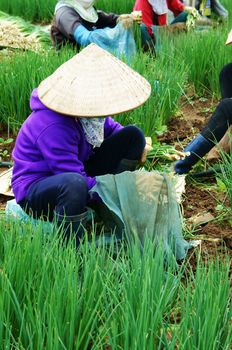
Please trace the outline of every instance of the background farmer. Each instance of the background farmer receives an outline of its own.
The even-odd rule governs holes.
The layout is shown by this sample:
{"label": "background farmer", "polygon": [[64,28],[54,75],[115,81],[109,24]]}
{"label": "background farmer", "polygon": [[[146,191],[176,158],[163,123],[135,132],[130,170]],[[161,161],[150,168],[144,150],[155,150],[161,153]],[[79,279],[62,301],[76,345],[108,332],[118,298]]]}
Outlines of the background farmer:
{"label": "background farmer", "polygon": [[86,221],[88,214],[86,206],[90,199],[88,192],[96,183],[95,175],[113,174],[128,170],[134,170],[139,163],[145,147],[145,139],[141,130],[134,126],[123,127],[108,116],[131,110],[144,103],[150,94],[150,84],[142,77],[122,62],[104,50],[92,44],[61,66],[50,76],[41,83],[39,87],[32,92],[30,105],[33,112],[23,124],[19,132],[13,154],[14,163],[12,185],[13,191],[17,202],[28,213],[32,213],[35,218],[43,217],[51,222],[55,217],[59,226],[64,222],[67,238],[72,230],[77,233],[77,245],[84,232],[79,226]]}
{"label": "background farmer", "polygon": [[196,0],[195,3],[196,9],[199,10],[200,14],[203,16],[207,16],[207,17],[211,16],[212,12],[218,16],[219,16],[226,19],[228,16],[228,12],[224,6],[223,6],[219,0]]}
{"label": "background farmer", "polygon": [[[55,15],[52,27],[51,28],[51,36],[56,46],[60,47],[64,43],[68,41],[73,44],[80,46],[86,46],[91,43],[95,43],[106,50],[109,43],[112,39],[112,33],[109,38],[109,28],[114,28],[116,25],[118,20],[123,19],[125,15],[120,16],[112,13],[108,14],[102,11],[96,10],[94,6],[95,0],[60,0],[55,7]],[[137,14],[133,15],[133,12],[131,18],[140,23],[142,19]]]}
{"label": "background farmer", "polygon": [[175,24],[180,22],[184,22],[187,20],[187,16],[189,12],[193,11],[193,7],[185,5],[179,0],[135,0],[134,11],[142,11],[142,27],[141,25],[143,45],[147,41],[148,44],[152,37],[155,39],[155,45],[159,39],[159,34],[160,26],[164,26],[167,25],[167,14],[168,10],[172,11],[175,17],[175,18],[171,24]]}
{"label": "background farmer", "polygon": [[225,65],[220,73],[219,79],[222,99],[207,124],[203,129],[196,137],[184,150],[186,152],[191,152],[190,156],[187,157],[183,160],[176,162],[175,167],[175,172],[179,174],[185,173],[189,172],[194,164],[202,157],[214,147],[215,143],[219,142],[225,134],[228,128],[232,123],[232,63]]}

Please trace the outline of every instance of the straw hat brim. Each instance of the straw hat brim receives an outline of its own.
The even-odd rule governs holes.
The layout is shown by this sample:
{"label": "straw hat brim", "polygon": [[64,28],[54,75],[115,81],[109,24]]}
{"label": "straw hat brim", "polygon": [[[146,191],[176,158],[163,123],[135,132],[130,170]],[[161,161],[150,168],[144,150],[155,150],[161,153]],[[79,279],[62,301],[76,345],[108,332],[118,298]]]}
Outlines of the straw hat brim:
{"label": "straw hat brim", "polygon": [[63,64],[50,76],[40,83],[38,90],[38,95],[43,104],[50,109],[62,114],[75,117],[103,117],[129,111],[142,105],[148,98],[151,92],[151,87],[148,81],[139,74],[113,55],[94,44],[91,44],[68,61]]}

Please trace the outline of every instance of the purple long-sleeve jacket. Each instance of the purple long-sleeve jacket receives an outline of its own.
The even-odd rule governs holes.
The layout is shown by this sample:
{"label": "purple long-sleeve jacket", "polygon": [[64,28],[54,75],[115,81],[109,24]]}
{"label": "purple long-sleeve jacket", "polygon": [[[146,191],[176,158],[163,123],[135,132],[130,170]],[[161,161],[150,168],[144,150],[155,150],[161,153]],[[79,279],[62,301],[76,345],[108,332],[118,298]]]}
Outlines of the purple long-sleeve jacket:
{"label": "purple long-sleeve jacket", "polygon": [[[50,176],[66,172],[75,172],[81,174],[86,180],[89,189],[95,185],[96,181],[94,177],[90,177],[86,175],[83,163],[93,154],[93,146],[86,141],[82,127],[79,121],[74,118],[65,116],[55,112],[45,107],[38,97],[36,88],[32,93],[30,103],[30,107],[33,112],[26,120],[23,124],[17,137],[15,147],[12,154],[14,162],[12,182],[12,188],[17,202],[20,202],[26,195],[31,185]],[[111,117],[107,117],[105,121],[104,130],[104,137],[106,138],[123,128],[120,124],[114,121]]]}

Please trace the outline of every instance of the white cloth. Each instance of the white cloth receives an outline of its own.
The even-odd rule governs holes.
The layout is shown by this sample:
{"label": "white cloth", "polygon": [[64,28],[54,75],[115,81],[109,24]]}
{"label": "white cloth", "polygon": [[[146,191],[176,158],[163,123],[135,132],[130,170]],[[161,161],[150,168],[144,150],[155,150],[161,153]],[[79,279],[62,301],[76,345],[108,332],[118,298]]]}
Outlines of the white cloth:
{"label": "white cloth", "polygon": [[95,147],[100,147],[104,139],[104,128],[105,118],[80,118],[79,120],[82,126],[87,142],[94,146]]}
{"label": "white cloth", "polygon": [[59,0],[55,8],[55,14],[59,8],[67,6],[74,9],[81,17],[83,19],[87,21],[92,23],[96,23],[98,19],[98,15],[97,12],[93,6],[95,1],[96,0]]}
{"label": "white cloth", "polygon": [[167,1],[165,0],[148,0],[148,1],[152,7],[154,12],[158,15],[161,15],[167,13],[168,11]]}

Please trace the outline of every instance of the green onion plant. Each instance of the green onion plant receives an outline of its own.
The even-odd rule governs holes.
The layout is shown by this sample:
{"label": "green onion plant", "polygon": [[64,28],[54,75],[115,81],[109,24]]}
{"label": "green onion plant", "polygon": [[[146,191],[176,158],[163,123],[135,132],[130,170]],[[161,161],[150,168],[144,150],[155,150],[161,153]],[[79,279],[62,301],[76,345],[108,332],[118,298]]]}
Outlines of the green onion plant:
{"label": "green onion plant", "polygon": [[224,261],[217,259],[206,264],[200,260],[194,273],[186,262],[177,270],[172,267],[165,268],[161,249],[154,254],[152,242],[146,242],[142,257],[137,245],[119,249],[118,254],[113,253],[113,249],[99,248],[85,241],[77,252],[71,244],[65,248],[59,242],[59,238],[55,232],[45,236],[41,224],[35,227],[17,222],[1,219],[0,227],[0,349],[56,350],[63,349],[69,350],[76,349],[139,349],[143,350],[164,349],[229,349],[231,341],[231,320],[232,312],[230,300],[229,260],[225,257]]}

